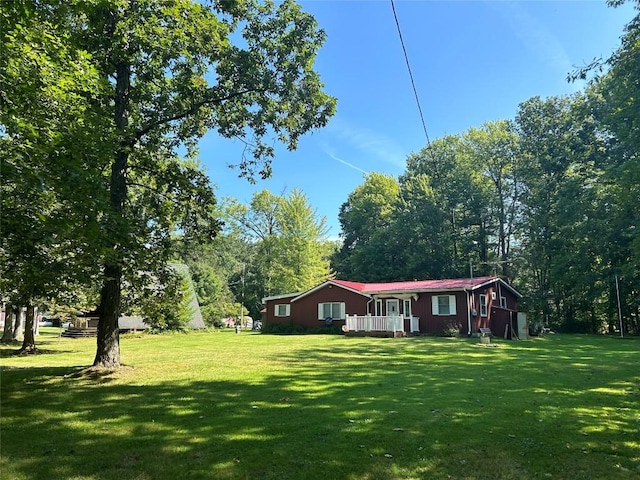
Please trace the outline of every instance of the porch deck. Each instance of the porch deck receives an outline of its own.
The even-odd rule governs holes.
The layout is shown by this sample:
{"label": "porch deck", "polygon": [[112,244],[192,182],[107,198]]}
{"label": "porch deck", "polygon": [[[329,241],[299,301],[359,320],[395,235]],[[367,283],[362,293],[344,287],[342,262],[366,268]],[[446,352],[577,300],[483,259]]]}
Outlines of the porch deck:
{"label": "porch deck", "polygon": [[350,315],[346,315],[345,327],[345,333],[349,335],[365,335],[369,334],[374,335],[395,336],[403,336],[410,333],[414,334],[419,333],[419,321],[418,317],[411,317],[409,324],[409,332],[405,329],[405,317],[401,314],[397,316]]}

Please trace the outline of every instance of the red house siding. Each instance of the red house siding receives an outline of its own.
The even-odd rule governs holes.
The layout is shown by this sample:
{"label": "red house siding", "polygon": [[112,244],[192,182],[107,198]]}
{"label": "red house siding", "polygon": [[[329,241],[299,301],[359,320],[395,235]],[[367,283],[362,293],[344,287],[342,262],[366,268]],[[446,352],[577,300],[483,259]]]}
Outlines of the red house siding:
{"label": "red house siding", "polygon": [[281,317],[275,315],[275,309],[276,305],[291,305],[291,300],[296,297],[287,298],[268,300],[265,305],[265,310],[263,316],[263,324],[285,324],[291,322],[291,316],[285,316]]}
{"label": "red house siding", "polygon": [[[472,333],[478,332],[480,328],[490,328],[494,335],[503,335],[504,331],[504,327],[509,321],[509,314],[506,312],[517,311],[517,298],[512,292],[502,288],[501,291],[496,291],[494,284],[484,290],[474,291],[471,301],[472,325]],[[480,295],[485,293],[487,300],[487,315],[482,317],[480,309]],[[506,297],[506,309],[500,306],[500,296]],[[496,292],[496,298],[493,300],[493,292]],[[477,315],[472,315],[474,311]]]}
{"label": "red house siding", "polygon": [[[265,323],[270,324],[278,324],[291,323],[308,328],[320,327],[324,325],[324,320],[318,319],[318,303],[345,303],[346,314],[366,314],[369,298],[360,294],[332,285],[326,285],[318,290],[307,295],[298,298],[294,301],[290,301],[295,297],[291,298],[272,300],[268,300],[266,304]],[[275,317],[275,305],[279,304],[290,304],[290,317]],[[338,324],[343,324],[344,320],[335,319],[334,322]]]}
{"label": "red house siding", "polygon": [[[420,317],[420,333],[438,334],[441,333],[451,325],[458,325],[461,333],[466,333],[468,320],[466,293],[462,291],[456,292],[444,292],[424,293],[420,294],[420,300],[421,312],[418,316]],[[434,315],[432,311],[432,297],[442,295],[454,295],[456,300],[456,315]]]}
{"label": "red house siding", "polygon": [[[367,304],[369,298],[360,294],[332,285],[325,285],[325,286],[310,294],[298,299],[292,303],[292,321],[297,324],[307,327],[317,327],[323,325],[323,320],[318,319],[318,303],[337,303],[344,302],[346,314],[366,314]],[[344,323],[344,320],[333,320],[336,322]]]}

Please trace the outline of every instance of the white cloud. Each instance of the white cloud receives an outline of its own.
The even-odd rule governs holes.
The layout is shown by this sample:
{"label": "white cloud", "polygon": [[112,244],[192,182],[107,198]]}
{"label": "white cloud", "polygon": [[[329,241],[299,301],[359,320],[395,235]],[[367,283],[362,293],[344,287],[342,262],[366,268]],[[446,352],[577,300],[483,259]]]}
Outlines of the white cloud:
{"label": "white cloud", "polygon": [[542,23],[539,19],[534,16],[519,2],[489,2],[488,4],[504,18],[515,35],[521,39],[525,47],[544,62],[556,69],[564,75],[572,69],[572,64],[569,56],[557,36]]}
{"label": "white cloud", "polygon": [[334,118],[327,128],[330,132],[359,150],[378,159],[398,167],[405,167],[405,162],[406,154],[400,146],[392,139],[384,135],[365,128],[355,127],[345,121],[338,118]]}
{"label": "white cloud", "polygon": [[371,173],[367,171],[350,162],[343,159],[334,154],[333,149],[322,141],[321,146],[322,150],[327,156],[336,161],[352,169],[362,173],[366,175],[366,174]]}
{"label": "white cloud", "polygon": [[325,153],[331,158],[337,161],[338,162],[364,174],[370,173],[366,171],[347,161],[340,158],[329,152],[325,150]]}

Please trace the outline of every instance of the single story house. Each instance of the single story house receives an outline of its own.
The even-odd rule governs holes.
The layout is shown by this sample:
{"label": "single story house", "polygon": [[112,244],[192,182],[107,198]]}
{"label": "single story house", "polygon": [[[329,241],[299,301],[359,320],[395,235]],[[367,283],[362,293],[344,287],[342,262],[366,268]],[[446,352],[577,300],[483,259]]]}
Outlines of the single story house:
{"label": "single story house", "polygon": [[309,328],[330,324],[339,324],[345,332],[409,334],[436,334],[455,328],[463,335],[479,334],[481,329],[489,328],[496,335],[521,336],[526,334],[526,315],[518,313],[519,292],[499,277],[477,277],[452,279],[378,283],[364,283],[333,279],[324,282],[306,291],[267,297],[262,300],[264,307],[264,323],[268,325],[289,323]]}

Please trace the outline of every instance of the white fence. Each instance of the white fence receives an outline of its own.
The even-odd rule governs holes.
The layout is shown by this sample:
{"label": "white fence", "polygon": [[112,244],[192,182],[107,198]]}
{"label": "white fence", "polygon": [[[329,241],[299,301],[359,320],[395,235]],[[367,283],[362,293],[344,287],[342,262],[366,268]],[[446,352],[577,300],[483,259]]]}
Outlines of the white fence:
{"label": "white fence", "polygon": [[[347,331],[358,332],[404,332],[404,317],[402,314],[397,316],[350,315],[346,315],[346,325]],[[419,317],[411,317],[410,322],[410,333],[419,332]]]}

